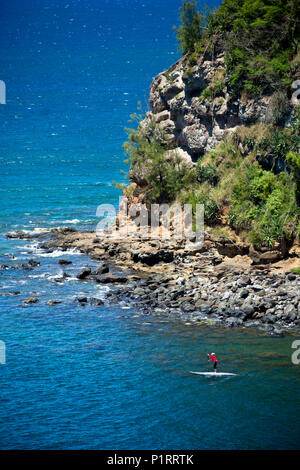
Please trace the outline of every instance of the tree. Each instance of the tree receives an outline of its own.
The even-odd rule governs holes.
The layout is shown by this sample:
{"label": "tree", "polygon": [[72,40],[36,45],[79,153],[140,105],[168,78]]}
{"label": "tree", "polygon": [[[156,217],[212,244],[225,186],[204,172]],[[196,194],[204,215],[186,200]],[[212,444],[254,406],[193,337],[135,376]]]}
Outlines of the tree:
{"label": "tree", "polygon": [[166,203],[173,202],[185,183],[183,176],[188,172],[185,164],[177,153],[175,152],[167,157],[166,152],[170,150],[174,149],[153,117],[146,124],[139,115],[134,114],[130,117],[138,122],[138,129],[126,129],[128,136],[128,141],[122,145],[129,157],[125,162],[130,163],[129,179],[142,187],[148,203]]}
{"label": "tree", "polygon": [[187,1],[183,0],[183,4],[180,8],[181,13],[180,14],[181,24],[178,28],[174,27],[176,34],[178,40],[180,44],[180,48],[183,54],[189,52],[193,52],[195,44],[201,40],[202,36],[203,25],[204,17],[202,13],[197,9],[197,5],[196,0]]}

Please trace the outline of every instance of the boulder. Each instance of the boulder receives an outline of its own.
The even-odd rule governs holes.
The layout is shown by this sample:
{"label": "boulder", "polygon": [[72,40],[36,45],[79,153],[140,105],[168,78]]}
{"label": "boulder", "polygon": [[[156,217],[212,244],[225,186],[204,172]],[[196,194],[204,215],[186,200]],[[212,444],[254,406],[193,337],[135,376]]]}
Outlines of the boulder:
{"label": "boulder", "polygon": [[40,265],[40,262],[37,261],[33,259],[30,259],[28,262],[29,265],[33,267],[36,267]]}
{"label": "boulder", "polygon": [[70,261],[65,259],[61,259],[57,262],[61,265],[67,265],[72,264],[72,261]]}
{"label": "boulder", "polygon": [[103,262],[98,268],[96,271],[97,276],[98,275],[105,274],[109,272],[109,265],[107,263]]}
{"label": "boulder", "polygon": [[48,301],[47,304],[47,305],[52,306],[54,306],[63,302],[56,300],[50,300],[52,301]]}
{"label": "boulder", "polygon": [[96,298],[90,298],[90,301],[91,305],[96,306],[100,306],[104,305],[104,301],[102,299]]}
{"label": "boulder", "polygon": [[125,277],[115,275],[111,274],[103,274],[105,275],[97,276],[96,279],[97,283],[107,284],[112,283],[120,283],[122,284],[127,282],[127,278]]}
{"label": "boulder", "polygon": [[174,254],[172,251],[162,250],[158,250],[160,251],[138,252],[133,252],[131,253],[131,257],[134,262],[140,262],[147,265],[152,266],[161,262],[168,263],[172,262],[174,258]]}
{"label": "boulder", "polygon": [[39,300],[35,297],[30,297],[26,299],[23,302],[23,303],[28,304],[37,303]]}
{"label": "boulder", "polygon": [[20,291],[13,291],[11,292],[12,291],[8,292],[0,293],[1,296],[15,296],[20,294]]}
{"label": "boulder", "polygon": [[82,280],[88,277],[91,273],[91,268],[87,267],[83,269],[77,276],[78,279]]}
{"label": "boulder", "polygon": [[248,297],[249,293],[249,290],[245,288],[241,290],[240,295],[241,298],[244,299],[247,297]]}
{"label": "boulder", "polygon": [[225,324],[230,327],[237,327],[242,325],[242,320],[238,318],[234,317],[230,317],[225,320]]}

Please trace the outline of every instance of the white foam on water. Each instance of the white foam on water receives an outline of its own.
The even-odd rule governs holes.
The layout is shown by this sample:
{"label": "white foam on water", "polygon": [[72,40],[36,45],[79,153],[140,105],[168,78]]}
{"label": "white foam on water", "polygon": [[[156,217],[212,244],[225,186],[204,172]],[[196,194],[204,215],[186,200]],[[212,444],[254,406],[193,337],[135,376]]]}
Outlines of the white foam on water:
{"label": "white foam on water", "polygon": [[47,278],[47,277],[49,273],[41,273],[43,274],[30,275],[27,277],[32,278]]}
{"label": "white foam on water", "polygon": [[80,222],[80,220],[78,219],[74,219],[70,220],[65,220],[61,223],[68,223],[75,224]]}
{"label": "white foam on water", "polygon": [[10,282],[14,284],[17,284],[22,285],[27,284],[27,280],[21,280],[17,281],[11,280]]}
{"label": "white foam on water", "polygon": [[[37,249],[38,244],[36,243],[38,242],[32,242],[32,243],[25,245],[18,245],[16,248],[24,250],[29,250],[31,251],[33,249]],[[27,254],[27,251],[22,251],[21,254]]]}
{"label": "white foam on water", "polygon": [[75,248],[71,248],[73,249],[66,250],[64,251],[59,249],[55,250],[52,252],[46,253],[41,249],[37,249],[35,253],[36,254],[41,257],[45,257],[54,258],[62,256],[71,255],[81,255],[82,253],[78,250]]}

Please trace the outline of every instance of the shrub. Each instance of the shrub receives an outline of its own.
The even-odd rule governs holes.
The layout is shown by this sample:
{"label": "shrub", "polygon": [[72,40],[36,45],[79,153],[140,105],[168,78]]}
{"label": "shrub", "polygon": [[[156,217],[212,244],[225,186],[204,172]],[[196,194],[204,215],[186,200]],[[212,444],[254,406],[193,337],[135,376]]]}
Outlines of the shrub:
{"label": "shrub", "polygon": [[221,93],[225,85],[225,81],[223,80],[217,80],[213,83],[215,95],[217,95]]}
{"label": "shrub", "polygon": [[212,225],[218,222],[220,211],[219,207],[215,200],[211,198],[209,198],[205,192],[190,191],[182,195],[180,199],[181,203],[186,204],[192,204],[193,215],[196,211],[196,204],[204,204],[204,219],[207,224]]}
{"label": "shrub", "polygon": [[208,99],[212,97],[213,93],[213,92],[212,88],[208,87],[206,87],[202,92],[200,96],[200,98],[204,99]]}
{"label": "shrub", "polygon": [[296,196],[297,202],[300,206],[300,155],[299,153],[295,153],[289,152],[287,155],[287,161],[292,170],[292,171],[296,185]]}
{"label": "shrub", "polygon": [[250,230],[252,242],[258,245],[265,245],[271,247],[283,237],[290,238],[295,235],[297,225],[299,221],[300,212],[295,199],[295,185],[290,174],[284,173],[276,175],[269,171],[265,171],[258,166],[249,166],[241,179],[234,185],[233,190],[232,206],[229,215],[229,220],[232,226],[237,229],[246,229]]}
{"label": "shrub", "polygon": [[211,185],[215,186],[217,183],[219,179],[217,172],[217,171],[213,166],[209,164],[206,166],[202,166],[200,162],[198,161],[196,165],[197,176],[200,183],[205,183],[203,182],[208,181]]}

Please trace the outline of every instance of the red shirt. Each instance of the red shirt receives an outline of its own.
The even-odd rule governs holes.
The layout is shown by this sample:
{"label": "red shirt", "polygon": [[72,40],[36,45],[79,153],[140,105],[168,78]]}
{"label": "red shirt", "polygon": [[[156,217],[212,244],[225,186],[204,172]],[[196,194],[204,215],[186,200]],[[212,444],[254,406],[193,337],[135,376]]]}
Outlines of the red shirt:
{"label": "red shirt", "polygon": [[215,355],[209,355],[208,353],[208,356],[212,359],[209,359],[209,363],[211,361],[218,362]]}

